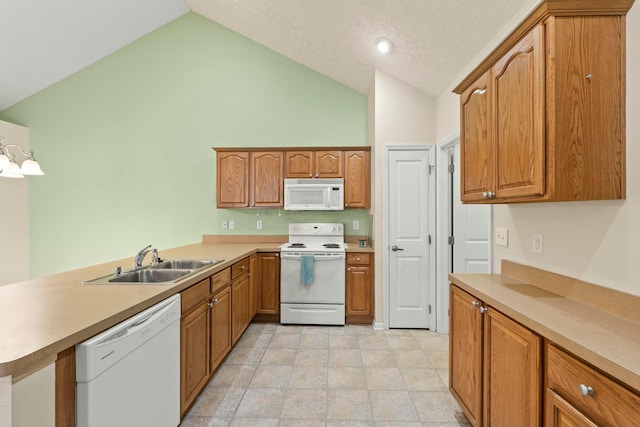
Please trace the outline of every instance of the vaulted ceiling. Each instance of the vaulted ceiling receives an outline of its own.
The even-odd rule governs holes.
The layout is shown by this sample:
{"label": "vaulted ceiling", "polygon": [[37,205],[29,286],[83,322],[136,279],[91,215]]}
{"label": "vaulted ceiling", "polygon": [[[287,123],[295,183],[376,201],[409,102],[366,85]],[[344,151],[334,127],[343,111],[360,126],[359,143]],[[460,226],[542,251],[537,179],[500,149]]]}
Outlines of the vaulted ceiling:
{"label": "vaulted ceiling", "polygon": [[[74,73],[191,10],[287,57],[362,93],[367,93],[376,69],[381,71],[431,96],[438,96],[457,74],[518,10],[527,0],[90,0],[0,0],[0,111]],[[374,42],[377,37],[387,37],[394,45],[394,53],[384,56],[375,51]]]}

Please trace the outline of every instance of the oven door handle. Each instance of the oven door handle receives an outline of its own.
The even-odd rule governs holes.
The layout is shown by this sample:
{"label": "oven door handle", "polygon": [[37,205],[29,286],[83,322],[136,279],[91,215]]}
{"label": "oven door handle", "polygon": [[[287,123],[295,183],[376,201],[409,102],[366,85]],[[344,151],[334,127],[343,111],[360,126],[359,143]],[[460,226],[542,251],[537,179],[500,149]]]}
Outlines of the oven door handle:
{"label": "oven door handle", "polygon": [[291,253],[281,252],[281,259],[299,260],[302,255],[314,255],[314,262],[323,261],[333,261],[347,258],[346,255],[341,253],[331,254],[324,254],[302,253]]}

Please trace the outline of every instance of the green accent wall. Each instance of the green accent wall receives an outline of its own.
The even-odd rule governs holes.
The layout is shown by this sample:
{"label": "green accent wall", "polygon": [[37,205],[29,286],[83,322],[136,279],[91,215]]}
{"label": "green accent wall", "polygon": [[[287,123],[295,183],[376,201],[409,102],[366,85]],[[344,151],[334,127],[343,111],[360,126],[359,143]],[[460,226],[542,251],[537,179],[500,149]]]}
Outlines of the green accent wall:
{"label": "green accent wall", "polygon": [[[366,146],[366,96],[315,72],[192,12],[179,18],[84,69],[0,113],[0,119],[29,127],[30,143],[46,175],[29,178],[30,276],[35,277],[131,256],[148,244],[163,249],[201,241],[202,234],[287,234],[288,222],[324,221],[345,223],[347,234],[366,234],[368,210],[319,213],[266,210],[251,210],[218,210],[215,205],[215,146]],[[236,230],[222,230],[222,220],[235,219]],[[352,230],[352,219],[362,223],[359,231]],[[256,219],[263,219],[263,230],[256,230]]]}

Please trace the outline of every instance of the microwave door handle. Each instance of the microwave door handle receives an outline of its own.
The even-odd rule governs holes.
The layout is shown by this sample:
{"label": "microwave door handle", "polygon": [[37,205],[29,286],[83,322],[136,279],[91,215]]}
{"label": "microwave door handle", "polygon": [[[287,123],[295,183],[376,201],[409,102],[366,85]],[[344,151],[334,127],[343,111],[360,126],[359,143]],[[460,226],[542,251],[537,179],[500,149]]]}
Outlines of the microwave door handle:
{"label": "microwave door handle", "polygon": [[331,188],[329,185],[326,189],[325,206],[326,208],[330,208],[331,206]]}

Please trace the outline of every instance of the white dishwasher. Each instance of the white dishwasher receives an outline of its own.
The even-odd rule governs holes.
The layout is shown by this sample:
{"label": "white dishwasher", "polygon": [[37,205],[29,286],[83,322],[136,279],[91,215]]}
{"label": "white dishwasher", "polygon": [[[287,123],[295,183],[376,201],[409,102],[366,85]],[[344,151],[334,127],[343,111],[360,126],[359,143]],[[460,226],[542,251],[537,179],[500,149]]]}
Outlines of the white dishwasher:
{"label": "white dishwasher", "polygon": [[180,421],[180,367],[180,295],[176,294],[98,335],[76,346],[76,369],[77,425],[83,427],[145,427],[176,427]]}

